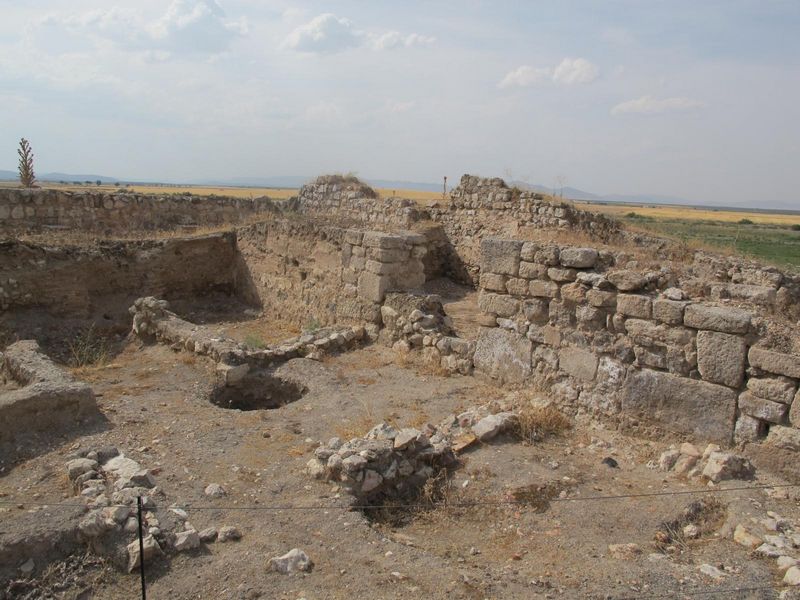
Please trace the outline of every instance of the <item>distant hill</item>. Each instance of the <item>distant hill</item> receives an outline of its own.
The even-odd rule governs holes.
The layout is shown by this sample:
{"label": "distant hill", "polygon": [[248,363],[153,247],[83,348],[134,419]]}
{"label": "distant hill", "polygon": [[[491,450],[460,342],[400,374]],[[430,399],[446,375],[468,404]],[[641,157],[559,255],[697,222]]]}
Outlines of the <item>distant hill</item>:
{"label": "distant hill", "polygon": [[[103,183],[114,183],[124,181],[117,178],[93,174],[71,174],[56,172],[51,172],[47,173],[37,173],[35,178],[39,181],[47,181],[56,182],[63,181],[72,182],[76,181],[81,182],[89,181],[94,182],[99,180]],[[17,171],[0,170],[0,180],[18,180],[19,177]]]}
{"label": "distant hill", "polygon": [[[235,187],[286,188],[296,189],[311,181],[314,177],[301,176],[241,177],[218,179],[200,179],[188,181],[149,181],[125,179],[94,174],[75,174],[55,172],[37,174],[38,181],[94,182],[98,180],[105,184],[121,183],[142,184],[160,184]],[[721,202],[699,202],[679,197],[654,194],[611,194],[601,195],[570,187],[563,187],[563,195],[565,199],[598,203],[663,204],[698,207],[702,206],[723,209],[739,209],[794,212],[798,210],[798,202],[794,200],[768,200],[760,203],[758,207],[743,205],[727,205]],[[389,180],[362,178],[373,187],[394,190],[402,189],[439,192],[442,190],[442,183]],[[546,186],[518,181],[511,181],[508,185],[555,195],[561,195],[562,189],[555,190]],[[0,181],[18,181],[17,171],[0,170]],[[448,189],[452,189],[459,179],[453,178],[448,184]]]}

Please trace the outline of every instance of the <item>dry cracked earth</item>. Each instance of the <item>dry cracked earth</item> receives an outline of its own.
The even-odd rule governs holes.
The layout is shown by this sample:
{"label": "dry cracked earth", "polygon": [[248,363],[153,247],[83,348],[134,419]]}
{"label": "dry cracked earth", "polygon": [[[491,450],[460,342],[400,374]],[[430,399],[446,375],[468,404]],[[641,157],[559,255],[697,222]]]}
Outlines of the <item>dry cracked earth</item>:
{"label": "dry cracked earth", "polygon": [[[0,529],[23,532],[34,523],[57,522],[60,517],[53,505],[73,496],[64,464],[80,450],[112,445],[152,471],[165,502],[184,508],[195,528],[234,526],[243,534],[239,541],[203,544],[197,549],[159,558],[147,567],[148,598],[274,598],[278,599],[369,598],[766,598],[789,597],[774,559],[760,557],[731,538],[738,524],[764,537],[778,520],[784,529],[800,526],[796,487],[721,491],[720,489],[786,484],[771,471],[768,459],[757,460],[755,481],[725,481],[709,493],[689,491],[709,489],[698,480],[653,468],[668,444],[627,437],[593,423],[575,422],[569,430],[528,445],[509,435],[467,449],[436,496],[437,504],[363,512],[344,508],[344,492],[332,483],[312,479],[303,471],[316,446],[332,437],[359,437],[382,420],[403,427],[434,423],[477,404],[501,399],[510,392],[473,377],[443,377],[399,358],[390,350],[375,345],[321,361],[295,359],[280,367],[276,374],[305,388],[302,398],[273,410],[232,411],[211,404],[214,363],[208,359],[129,339],[107,365],[79,370],[76,375],[92,384],[106,422],[94,431],[76,432],[45,447],[21,449],[14,457],[4,457],[0,477]],[[48,573],[29,580],[21,573],[15,588],[6,583],[6,597],[135,599],[141,597],[139,573],[126,574],[99,559],[80,555],[52,564]],[[312,570],[285,575],[267,569],[268,560],[297,547],[313,560]],[[223,335],[244,336],[242,323],[214,324]],[[209,497],[203,492],[211,482],[223,487],[225,496]],[[250,325],[266,332],[270,325],[254,320]],[[687,524],[696,526],[691,536],[680,533]],[[685,509],[697,501],[690,519]]]}

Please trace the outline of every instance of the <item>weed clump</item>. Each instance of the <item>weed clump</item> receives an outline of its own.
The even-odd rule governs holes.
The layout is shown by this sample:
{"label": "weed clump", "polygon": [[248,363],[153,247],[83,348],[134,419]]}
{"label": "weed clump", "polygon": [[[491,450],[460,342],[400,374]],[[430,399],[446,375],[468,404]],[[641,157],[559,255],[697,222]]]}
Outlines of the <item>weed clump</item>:
{"label": "weed clump", "polygon": [[111,351],[110,344],[108,338],[98,333],[93,323],[92,325],[78,333],[68,344],[71,366],[78,368],[104,364],[108,362]]}
{"label": "weed clump", "polygon": [[525,443],[531,444],[542,440],[551,435],[557,435],[571,427],[571,421],[553,405],[541,406],[526,405],[519,410],[515,426],[514,433]]}

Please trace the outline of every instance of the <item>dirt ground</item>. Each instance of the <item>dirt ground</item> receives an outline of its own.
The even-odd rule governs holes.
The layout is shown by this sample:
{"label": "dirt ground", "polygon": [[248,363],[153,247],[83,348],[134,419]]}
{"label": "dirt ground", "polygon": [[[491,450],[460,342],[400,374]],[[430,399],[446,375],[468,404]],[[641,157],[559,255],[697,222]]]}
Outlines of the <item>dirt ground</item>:
{"label": "dirt ground", "polygon": [[[577,422],[571,430],[530,446],[506,437],[464,452],[440,498],[446,505],[430,509],[396,509],[367,514],[344,509],[338,486],[311,479],[303,470],[317,444],[335,436],[350,439],[384,420],[402,426],[420,426],[509,393],[473,377],[440,377],[398,360],[389,349],[373,346],[319,362],[295,358],[275,373],[308,389],[303,398],[275,410],[237,411],[211,405],[214,363],[204,358],[130,340],[110,364],[77,372],[94,386],[106,422],[96,430],[2,458],[0,477],[0,529],[24,531],[34,521],[56,517],[49,506],[72,496],[64,468],[68,456],[81,448],[112,445],[152,470],[169,503],[185,507],[194,527],[234,525],[244,533],[239,542],[213,544],[162,559],[148,571],[148,599],[263,598],[297,599],[350,598],[777,598],[781,577],[772,560],[758,558],[729,538],[735,524],[765,518],[769,510],[800,524],[796,488],[779,493],[757,490],[637,497],[621,496],[702,489],[702,484],[647,467],[668,444],[626,437],[596,425]],[[63,568],[79,574],[59,598],[139,599],[139,574],[123,574],[98,561],[72,559]],[[676,541],[665,551],[653,541],[662,523],[678,517],[691,502],[711,495],[719,501],[712,519],[702,525],[700,539]],[[303,549],[316,564],[310,574],[284,575],[267,571],[267,560],[295,548]],[[725,482],[720,488],[786,483],[760,468],[755,482]],[[202,491],[212,481],[226,488],[225,498],[207,498]],[[609,544],[637,544],[628,555],[611,555]],[[718,568],[722,573],[716,578],[699,571],[704,563]]]}

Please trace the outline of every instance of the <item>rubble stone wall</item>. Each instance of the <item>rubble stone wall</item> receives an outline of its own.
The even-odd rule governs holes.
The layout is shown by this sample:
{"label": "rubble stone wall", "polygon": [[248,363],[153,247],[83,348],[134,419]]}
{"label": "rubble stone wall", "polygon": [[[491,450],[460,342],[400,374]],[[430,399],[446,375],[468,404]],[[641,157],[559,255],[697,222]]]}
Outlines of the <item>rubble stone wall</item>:
{"label": "rubble stone wall", "polygon": [[13,382],[20,387],[0,394],[0,444],[10,443],[19,437],[31,433],[48,433],[73,427],[98,415],[94,393],[88,384],[74,380],[69,374],[57,366],[43,354],[35,341],[23,340],[10,345],[0,356],[0,378]]}
{"label": "rubble stone wall", "polygon": [[388,228],[407,228],[425,217],[424,212],[420,210],[414,201],[401,198],[381,198],[368,186],[355,180],[349,181],[333,176],[322,177],[300,188],[295,209],[304,214],[334,219],[336,223],[353,224],[365,224],[379,229]]}
{"label": "rubble stone wall", "polygon": [[660,430],[726,443],[789,435],[784,428],[800,426],[800,404],[797,391],[800,378],[800,353],[792,338],[774,332],[780,322],[773,317],[782,289],[782,277],[766,270],[741,276],[738,282],[716,286],[703,286],[666,268],[650,272],[618,264],[619,256],[607,251],[488,237],[481,242],[480,307],[484,324],[473,358],[475,369],[499,380],[512,383],[537,382],[548,386],[563,404],[577,411],[615,417],[629,426],[646,429],[655,424]]}
{"label": "rubble stone wall", "polygon": [[93,191],[32,190],[12,189],[0,189],[0,233],[60,229],[111,233],[147,230],[173,230],[181,227],[212,226],[237,223],[253,215],[276,212],[279,206],[267,197],[245,198],[167,194],[157,195],[130,193],[105,193]]}
{"label": "rubble stone wall", "polygon": [[213,290],[233,292],[237,285],[236,277],[237,247],[235,233],[222,233],[188,238],[179,238],[151,241],[125,241],[101,242],[89,247],[51,246],[14,241],[0,242],[0,310],[9,311],[27,308],[43,308],[55,314],[86,316],[96,310],[110,310],[109,304],[121,304],[126,311],[133,300],[143,294],[151,294],[170,299],[204,293]]}

